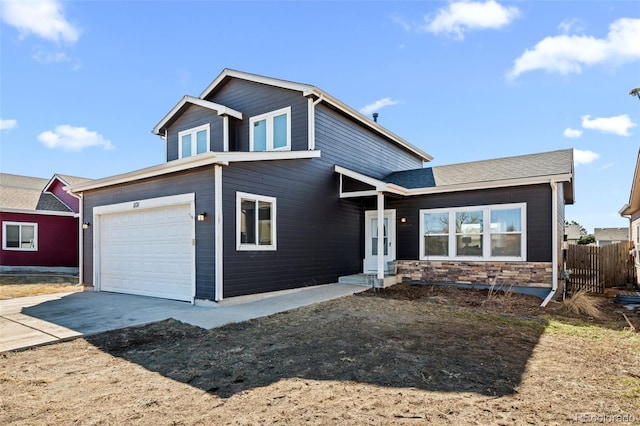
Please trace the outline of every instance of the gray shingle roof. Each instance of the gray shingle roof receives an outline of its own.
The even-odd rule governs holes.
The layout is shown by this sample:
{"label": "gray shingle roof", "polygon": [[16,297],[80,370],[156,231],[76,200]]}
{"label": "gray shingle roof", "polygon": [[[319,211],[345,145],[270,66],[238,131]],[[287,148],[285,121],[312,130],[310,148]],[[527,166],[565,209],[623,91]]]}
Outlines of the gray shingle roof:
{"label": "gray shingle roof", "polygon": [[402,186],[409,189],[440,187],[444,186],[487,182],[566,174],[573,173],[573,149],[557,151],[487,160],[441,166],[437,166],[420,169],[396,172],[387,176],[384,181]]}
{"label": "gray shingle roof", "polygon": [[[41,210],[67,212],[73,211],[51,194],[42,192],[51,179],[47,179],[18,175],[4,173],[0,173],[0,208],[5,209],[28,210]],[[58,175],[68,183],[86,181],[87,179],[62,175]]]}

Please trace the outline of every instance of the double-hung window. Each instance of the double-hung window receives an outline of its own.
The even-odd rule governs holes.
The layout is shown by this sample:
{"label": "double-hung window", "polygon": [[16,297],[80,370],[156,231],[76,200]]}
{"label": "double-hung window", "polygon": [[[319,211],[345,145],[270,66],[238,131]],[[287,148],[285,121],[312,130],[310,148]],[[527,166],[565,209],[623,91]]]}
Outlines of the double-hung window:
{"label": "double-hung window", "polygon": [[3,222],[3,243],[2,248],[6,250],[33,251],[38,251],[38,243],[37,239],[38,233],[38,225],[35,223],[9,222]]}
{"label": "double-hung window", "polygon": [[250,151],[264,151],[287,150],[291,150],[291,107],[288,107],[250,118],[249,122],[250,128]]}
{"label": "double-hung window", "polygon": [[210,124],[206,124],[201,126],[179,132],[178,136],[179,146],[179,158],[185,158],[204,153],[209,150],[209,144]]}
{"label": "double-hung window", "polygon": [[241,192],[237,192],[236,197],[236,226],[237,250],[276,250],[276,198],[251,194]]}
{"label": "double-hung window", "polygon": [[492,259],[513,260],[526,260],[526,203],[513,204],[420,210],[420,253],[421,259],[444,260],[488,260]]}

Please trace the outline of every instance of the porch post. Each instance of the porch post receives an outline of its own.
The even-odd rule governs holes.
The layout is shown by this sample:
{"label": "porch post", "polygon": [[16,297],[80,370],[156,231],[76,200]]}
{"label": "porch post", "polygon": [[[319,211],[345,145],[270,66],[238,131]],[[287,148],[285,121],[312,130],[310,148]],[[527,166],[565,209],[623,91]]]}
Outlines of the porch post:
{"label": "porch post", "polygon": [[384,195],[382,192],[378,192],[377,197],[377,255],[377,278],[383,280],[384,278],[384,207]]}

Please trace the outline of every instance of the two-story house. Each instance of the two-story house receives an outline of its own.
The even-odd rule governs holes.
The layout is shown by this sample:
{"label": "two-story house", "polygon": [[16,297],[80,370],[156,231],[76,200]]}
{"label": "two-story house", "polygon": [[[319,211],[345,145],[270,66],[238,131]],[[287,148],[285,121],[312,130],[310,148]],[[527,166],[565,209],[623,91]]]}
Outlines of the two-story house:
{"label": "two-story house", "polygon": [[147,295],[196,302],[333,282],[342,276],[364,272],[383,280],[388,262],[398,260],[400,277],[410,280],[490,285],[508,283],[522,289],[538,289],[543,297],[555,292],[564,222],[564,204],[573,202],[573,167],[572,150],[429,168],[423,167],[432,157],[318,87],[226,69],[198,97],[184,96],[152,130],[165,141],[166,163],[70,187],[72,192],[81,196],[83,220],[92,224],[83,234],[83,281],[97,290]]}

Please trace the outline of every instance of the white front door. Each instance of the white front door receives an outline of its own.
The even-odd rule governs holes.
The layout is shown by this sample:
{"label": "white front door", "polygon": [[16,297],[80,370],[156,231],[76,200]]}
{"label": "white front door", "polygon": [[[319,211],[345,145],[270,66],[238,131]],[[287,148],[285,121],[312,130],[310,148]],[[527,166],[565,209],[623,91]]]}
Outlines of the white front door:
{"label": "white front door", "polygon": [[[364,273],[376,273],[378,265],[378,224],[377,211],[367,211],[365,214],[365,248]],[[385,271],[389,270],[387,262],[392,261],[396,259],[395,239],[395,221],[396,217],[395,210],[384,210],[383,227],[384,236],[383,245],[384,267]]]}

